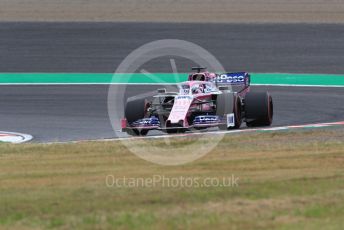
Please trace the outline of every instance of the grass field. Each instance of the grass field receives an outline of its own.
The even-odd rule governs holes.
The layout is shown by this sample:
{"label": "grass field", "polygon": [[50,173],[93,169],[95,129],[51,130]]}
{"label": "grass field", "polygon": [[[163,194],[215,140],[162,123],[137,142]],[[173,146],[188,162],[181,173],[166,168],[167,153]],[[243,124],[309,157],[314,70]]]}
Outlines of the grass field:
{"label": "grass field", "polygon": [[[76,144],[32,144],[16,145],[0,144],[0,228],[37,229],[55,228],[66,229],[80,228],[85,229],[198,229],[202,228],[233,229],[342,229],[344,222],[344,129],[329,129],[271,133],[229,135],[224,138],[217,148],[201,159],[182,166],[159,166],[140,159],[130,152],[119,142],[88,142]],[[206,178],[237,178],[237,183],[230,186],[167,186],[162,183],[157,183],[152,186],[127,186],[110,184],[108,178],[141,178],[147,180],[156,176],[171,178],[196,178],[203,182]],[[152,140],[153,144],[158,144],[163,140]],[[179,139],[171,139],[172,143],[178,144]]]}

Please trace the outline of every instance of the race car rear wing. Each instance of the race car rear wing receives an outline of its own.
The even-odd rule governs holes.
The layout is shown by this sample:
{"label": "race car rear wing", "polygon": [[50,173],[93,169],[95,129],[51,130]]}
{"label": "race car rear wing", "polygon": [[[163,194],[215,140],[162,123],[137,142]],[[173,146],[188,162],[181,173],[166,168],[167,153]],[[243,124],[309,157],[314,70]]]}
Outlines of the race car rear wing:
{"label": "race car rear wing", "polygon": [[215,81],[216,85],[221,86],[223,85],[240,86],[248,87],[250,84],[250,75],[246,72],[237,72],[235,73],[228,73],[218,74],[216,77]]}

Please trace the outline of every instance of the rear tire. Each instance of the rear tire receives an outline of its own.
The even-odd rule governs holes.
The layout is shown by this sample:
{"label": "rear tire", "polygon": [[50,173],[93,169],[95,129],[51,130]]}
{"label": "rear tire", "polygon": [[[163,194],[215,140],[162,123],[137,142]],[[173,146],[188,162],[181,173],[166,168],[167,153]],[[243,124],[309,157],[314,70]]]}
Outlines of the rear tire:
{"label": "rear tire", "polygon": [[269,126],[272,124],[273,116],[273,103],[271,95],[267,92],[250,92],[246,94],[245,101],[245,112],[246,124],[248,127]]}

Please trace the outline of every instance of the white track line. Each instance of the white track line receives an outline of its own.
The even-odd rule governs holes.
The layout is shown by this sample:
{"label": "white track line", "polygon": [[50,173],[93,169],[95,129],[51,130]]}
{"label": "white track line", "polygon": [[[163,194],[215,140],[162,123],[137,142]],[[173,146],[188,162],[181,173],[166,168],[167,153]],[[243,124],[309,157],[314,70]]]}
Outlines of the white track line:
{"label": "white track line", "polygon": [[143,139],[147,140],[152,139],[161,139],[168,138],[192,136],[205,135],[216,135],[231,134],[247,132],[270,131],[280,131],[293,129],[310,128],[321,128],[335,126],[344,126],[344,121],[339,121],[341,122],[321,123],[309,124],[301,125],[285,126],[265,128],[249,129],[243,129],[227,131],[209,131],[193,133],[178,134],[170,135],[149,136],[143,137],[129,137],[117,138],[105,139],[83,140],[76,141],[56,142],[49,142],[44,144],[55,144],[74,143],[78,143],[90,141],[119,141],[138,140]]}

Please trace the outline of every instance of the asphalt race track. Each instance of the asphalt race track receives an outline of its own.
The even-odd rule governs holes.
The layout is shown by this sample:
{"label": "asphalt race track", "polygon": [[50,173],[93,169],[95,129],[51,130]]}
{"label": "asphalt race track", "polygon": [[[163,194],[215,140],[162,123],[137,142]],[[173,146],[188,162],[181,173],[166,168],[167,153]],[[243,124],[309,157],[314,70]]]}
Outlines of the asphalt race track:
{"label": "asphalt race track", "polygon": [[[0,116],[1,128],[3,130],[19,131],[33,135],[36,141],[64,141],[85,139],[108,138],[113,138],[115,135],[109,120],[107,110],[107,86],[103,85],[95,85],[91,86],[1,86],[1,100],[0,104],[1,112]],[[342,88],[334,88],[330,90],[326,88],[306,88],[298,87],[294,88],[276,87],[253,87],[253,90],[263,90],[268,89],[274,98],[275,108],[274,126],[292,125],[312,123],[344,120],[344,114],[343,101],[344,93]],[[128,88],[131,95],[152,90],[156,87],[150,86],[132,86]]]}
{"label": "asphalt race track", "polygon": [[[243,70],[254,72],[324,73],[344,74],[343,41],[344,27],[340,25],[268,25],[178,24],[90,23],[0,23],[0,72],[114,72],[119,63],[134,49],[150,41],[169,38],[182,39],[197,43],[214,54],[227,70]],[[36,141],[44,142],[107,138],[112,138],[116,135],[112,129],[108,116],[107,107],[108,85],[52,85],[46,86],[0,85],[0,130],[27,133],[33,135]],[[253,90],[269,90],[273,97],[275,108],[274,126],[293,125],[322,122],[344,121],[344,108],[343,104],[344,92],[343,88],[275,87],[262,87],[254,86]],[[171,72],[171,67],[162,60],[156,60],[147,64],[148,71],[163,72]],[[157,86],[129,86],[127,91],[129,96],[157,89]],[[187,72],[189,66],[181,61],[176,63],[180,72]]]}

